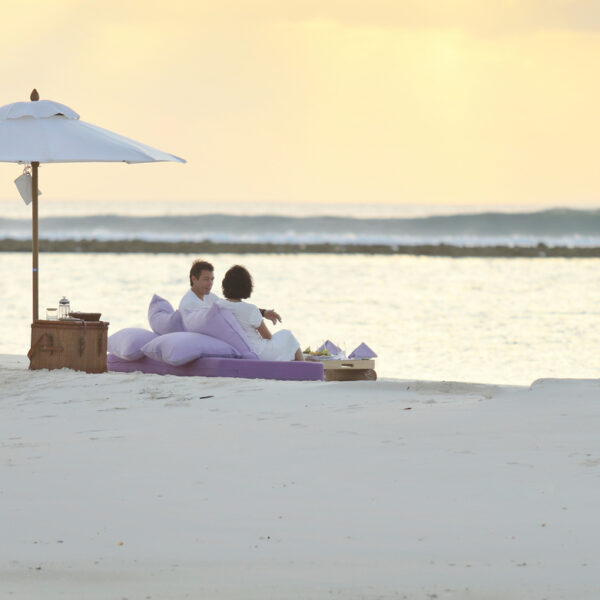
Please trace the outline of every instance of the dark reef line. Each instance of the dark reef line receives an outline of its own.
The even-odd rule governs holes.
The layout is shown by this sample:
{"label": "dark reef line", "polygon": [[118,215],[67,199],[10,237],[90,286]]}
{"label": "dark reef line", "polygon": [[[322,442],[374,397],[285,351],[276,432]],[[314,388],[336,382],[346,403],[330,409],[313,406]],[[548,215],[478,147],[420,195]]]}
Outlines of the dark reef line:
{"label": "dark reef line", "polygon": [[[396,246],[373,245],[335,244],[330,243],[312,244],[244,243],[214,243],[209,241],[195,242],[163,242],[136,240],[114,241],[91,240],[39,240],[39,248],[41,252],[66,253],[179,253],[200,255],[222,253],[241,254],[264,253],[291,254],[303,253],[394,255],[432,256],[445,257],[534,257],[600,258],[600,247],[568,247],[560,246],[552,247],[541,244],[529,247],[493,246],[457,246],[445,244],[401,245]],[[31,252],[31,240],[0,239],[0,252]]]}

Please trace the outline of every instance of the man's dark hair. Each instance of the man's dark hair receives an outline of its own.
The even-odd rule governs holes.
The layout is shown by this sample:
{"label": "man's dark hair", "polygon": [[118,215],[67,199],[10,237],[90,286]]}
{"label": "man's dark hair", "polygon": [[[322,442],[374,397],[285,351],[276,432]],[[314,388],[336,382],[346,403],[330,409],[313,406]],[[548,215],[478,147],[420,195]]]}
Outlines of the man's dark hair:
{"label": "man's dark hair", "polygon": [[245,267],[238,265],[233,265],[226,273],[222,282],[222,287],[223,295],[229,299],[245,299],[250,297],[253,289],[253,283],[251,275]]}
{"label": "man's dark hair", "polygon": [[190,280],[190,286],[193,286],[192,279],[193,275],[197,280],[200,276],[202,271],[205,270],[212,272],[214,272],[214,268],[212,264],[206,261],[202,260],[196,260],[192,265],[189,276]]}

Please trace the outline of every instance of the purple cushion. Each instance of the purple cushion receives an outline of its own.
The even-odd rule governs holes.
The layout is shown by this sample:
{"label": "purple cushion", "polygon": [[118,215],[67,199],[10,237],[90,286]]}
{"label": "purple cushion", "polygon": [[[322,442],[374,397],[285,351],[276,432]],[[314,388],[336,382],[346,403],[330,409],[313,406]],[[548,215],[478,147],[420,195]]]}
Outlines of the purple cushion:
{"label": "purple cushion", "polygon": [[238,351],[226,342],[203,334],[190,332],[174,332],[157,337],[142,347],[142,352],[150,358],[164,362],[170,365],[179,366],[201,357],[215,357],[238,358],[240,355]]}
{"label": "purple cushion", "polygon": [[367,359],[376,358],[377,354],[366,344],[363,341],[349,356],[350,359]]}
{"label": "purple cushion", "polygon": [[107,347],[109,352],[125,360],[136,360],[145,356],[140,348],[158,336],[157,334],[147,330],[139,328],[126,328],[116,332],[109,337]]}
{"label": "purple cushion", "polygon": [[107,357],[107,366],[109,371],[124,372],[130,373],[137,371],[150,374],[184,376],[223,377],[237,377],[255,379],[303,381],[307,380],[322,381],[324,377],[324,368],[322,362],[300,361],[289,361],[275,362],[259,360],[245,360],[211,357],[198,359],[184,365],[174,366],[147,357],[134,361],[125,361],[109,353]]}
{"label": "purple cushion", "polygon": [[338,355],[343,352],[342,351],[338,346],[329,340],[326,340],[317,350],[317,351],[328,350],[331,355]]}
{"label": "purple cushion", "polygon": [[160,335],[175,332],[179,332],[184,331],[183,324],[179,310],[174,310],[171,304],[166,300],[155,294],[150,303],[148,310],[148,318],[151,329],[156,333]]}
{"label": "purple cushion", "polygon": [[195,310],[186,312],[185,317],[185,326],[186,330],[205,334],[224,341],[229,344],[239,352],[241,357],[245,359],[258,359],[258,357],[249,344],[247,338],[240,325],[233,313],[215,303],[207,310]]}

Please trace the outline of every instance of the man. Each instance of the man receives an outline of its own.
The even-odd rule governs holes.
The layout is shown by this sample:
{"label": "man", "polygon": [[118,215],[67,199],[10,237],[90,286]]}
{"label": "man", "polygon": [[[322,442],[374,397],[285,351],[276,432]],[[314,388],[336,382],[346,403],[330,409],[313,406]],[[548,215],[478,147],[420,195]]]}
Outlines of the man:
{"label": "man", "polygon": [[[179,305],[179,310],[185,324],[185,314],[190,311],[209,308],[220,299],[210,291],[214,282],[214,268],[212,264],[206,261],[200,260],[196,260],[192,265],[189,276],[191,289],[183,296]],[[262,316],[270,320],[275,325],[278,321],[281,322],[281,318],[278,313],[271,309],[260,309]]]}

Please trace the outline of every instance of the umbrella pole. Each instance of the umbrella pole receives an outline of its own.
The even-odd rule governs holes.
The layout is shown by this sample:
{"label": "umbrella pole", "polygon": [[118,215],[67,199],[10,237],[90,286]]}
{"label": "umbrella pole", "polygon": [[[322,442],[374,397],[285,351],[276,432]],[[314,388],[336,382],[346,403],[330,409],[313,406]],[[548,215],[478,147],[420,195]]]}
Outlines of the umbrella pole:
{"label": "umbrella pole", "polygon": [[38,170],[39,162],[31,162],[32,170],[32,265],[33,287],[33,323],[38,319],[38,232]]}

